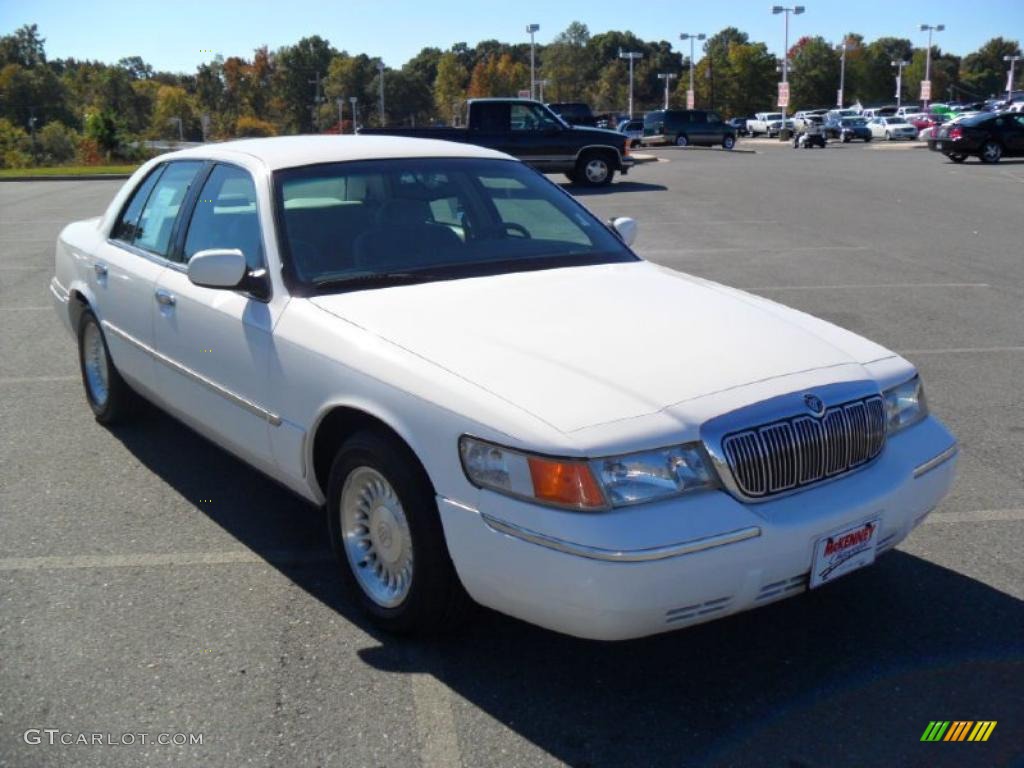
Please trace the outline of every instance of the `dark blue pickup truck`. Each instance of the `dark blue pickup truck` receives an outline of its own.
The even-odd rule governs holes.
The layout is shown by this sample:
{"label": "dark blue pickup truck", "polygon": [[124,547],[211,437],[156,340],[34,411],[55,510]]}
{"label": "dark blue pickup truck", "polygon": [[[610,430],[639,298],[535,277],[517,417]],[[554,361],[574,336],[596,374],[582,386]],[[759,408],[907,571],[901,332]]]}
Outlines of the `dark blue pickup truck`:
{"label": "dark blue pickup truck", "polygon": [[626,137],[616,132],[594,128],[569,126],[541,102],[523,99],[469,99],[467,128],[388,128],[360,129],[361,134],[389,135],[446,140],[472,144],[498,150],[518,158],[544,173],[565,173],[573,183],[587,186],[602,186],[610,183],[616,171],[625,174],[635,163],[629,156]]}

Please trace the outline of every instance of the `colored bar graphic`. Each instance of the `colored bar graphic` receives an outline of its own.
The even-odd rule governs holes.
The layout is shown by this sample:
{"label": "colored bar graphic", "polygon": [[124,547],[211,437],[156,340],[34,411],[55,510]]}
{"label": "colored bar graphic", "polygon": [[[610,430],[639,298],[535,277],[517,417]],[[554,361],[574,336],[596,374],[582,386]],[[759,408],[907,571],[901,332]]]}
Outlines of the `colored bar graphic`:
{"label": "colored bar graphic", "polygon": [[976,742],[987,741],[995,728],[997,721],[930,721],[922,735],[919,741],[926,742],[945,741],[954,742],[971,741]]}

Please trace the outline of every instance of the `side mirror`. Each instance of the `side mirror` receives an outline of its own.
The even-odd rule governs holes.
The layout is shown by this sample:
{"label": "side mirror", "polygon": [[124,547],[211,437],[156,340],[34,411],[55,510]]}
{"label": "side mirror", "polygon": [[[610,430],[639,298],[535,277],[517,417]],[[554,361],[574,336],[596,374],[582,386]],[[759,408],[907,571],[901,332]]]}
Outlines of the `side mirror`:
{"label": "side mirror", "polygon": [[240,249],[210,249],[196,252],[188,262],[187,272],[189,279],[193,284],[210,288],[231,289],[237,288],[246,275],[247,267],[245,257]]}
{"label": "side mirror", "polygon": [[626,217],[619,217],[612,220],[611,224],[613,229],[627,246],[632,246],[636,239],[638,226],[636,221],[632,218]]}

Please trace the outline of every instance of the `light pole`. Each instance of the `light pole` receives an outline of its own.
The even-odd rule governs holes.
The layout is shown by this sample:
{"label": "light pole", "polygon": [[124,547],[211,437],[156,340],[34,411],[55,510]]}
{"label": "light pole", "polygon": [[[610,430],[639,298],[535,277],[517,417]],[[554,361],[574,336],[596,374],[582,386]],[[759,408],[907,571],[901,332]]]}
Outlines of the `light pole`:
{"label": "light pole", "polygon": [[530,89],[531,99],[535,99],[536,95],[535,86],[536,86],[535,67],[535,34],[540,28],[540,24],[527,24],[526,31],[530,36]]}
{"label": "light pole", "polygon": [[338,129],[339,135],[343,134],[343,115],[344,97],[338,97],[336,100],[338,111],[339,120]]}
{"label": "light pole", "polygon": [[851,46],[845,36],[842,43],[837,45],[836,50],[841,50],[841,62],[840,81],[837,101],[837,105],[841,110],[844,105],[845,77],[845,70],[847,54],[848,50],[857,50],[860,46]]}
{"label": "light pole", "polygon": [[664,109],[668,111],[669,107],[670,81],[677,77],[677,75],[673,73],[660,73],[657,76],[659,80],[664,80],[665,85],[664,98]]}
{"label": "light pole", "polygon": [[928,103],[930,100],[931,83],[930,78],[930,63],[932,44],[932,32],[942,32],[945,28],[943,24],[934,25],[920,24],[920,31],[928,31],[928,44],[926,54],[926,69],[924,82],[928,83],[927,88],[928,98],[922,98],[924,108],[923,111],[927,112]]}
{"label": "light pole", "polygon": [[376,65],[379,73],[379,77],[380,125],[385,126],[385,108],[384,85],[384,79],[385,65],[382,60],[378,60]]}
{"label": "light pole", "polygon": [[634,61],[643,58],[643,53],[634,51],[632,52],[623,52],[621,48],[619,50],[619,58],[629,60],[629,104],[628,108],[629,118],[632,119],[634,110],[634,101],[633,97],[634,87]]}
{"label": "light pole", "polygon": [[539,90],[538,97],[539,101],[544,102],[544,86],[550,85],[551,81],[547,79],[541,79],[536,81]]}
{"label": "light pole", "polygon": [[786,104],[780,105],[782,109],[782,124],[780,130],[779,138],[784,141],[789,139],[789,132],[786,126],[786,121],[788,105],[788,40],[789,18],[789,14],[799,15],[805,12],[805,6],[784,7],[782,6],[773,6],[772,11],[773,15],[784,14],[785,20],[784,52],[782,59],[782,81],[786,86]]}
{"label": "light pole", "polygon": [[353,125],[353,134],[357,133],[357,104],[358,98],[353,96],[349,98],[351,106],[352,119]]}
{"label": "light pole", "polygon": [[181,117],[174,116],[168,119],[168,122],[173,123],[177,123],[179,136],[179,142],[183,142],[183,122]]}
{"label": "light pole", "polygon": [[902,74],[903,70],[910,62],[902,60],[898,61],[895,60],[890,63],[893,67],[897,68],[896,85],[896,90],[897,108],[901,108],[902,92]]}
{"label": "light pole", "polygon": [[1009,63],[1009,68],[1007,86],[1007,101],[1011,101],[1013,97],[1014,75],[1015,63],[1024,60],[1024,57],[1017,55],[1007,55],[1002,58],[1003,60]]}
{"label": "light pole", "polygon": [[689,89],[687,95],[687,109],[693,109],[695,105],[694,78],[694,41],[698,40],[702,41],[706,39],[706,34],[702,33],[680,33],[680,40],[684,41],[689,40],[690,44],[689,79]]}

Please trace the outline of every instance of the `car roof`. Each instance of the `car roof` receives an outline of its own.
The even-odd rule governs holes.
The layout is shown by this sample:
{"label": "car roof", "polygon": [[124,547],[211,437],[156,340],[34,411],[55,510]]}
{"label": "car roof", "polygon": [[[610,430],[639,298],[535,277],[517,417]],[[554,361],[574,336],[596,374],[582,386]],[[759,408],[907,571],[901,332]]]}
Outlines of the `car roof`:
{"label": "car roof", "polygon": [[297,135],[279,137],[244,139],[218,143],[211,143],[161,156],[162,160],[185,159],[196,158],[227,161],[236,160],[242,155],[258,160],[269,170],[303,166],[322,163],[380,159],[397,159],[430,157],[500,159],[512,159],[509,155],[469,144],[429,139],[388,136],[334,135]]}

